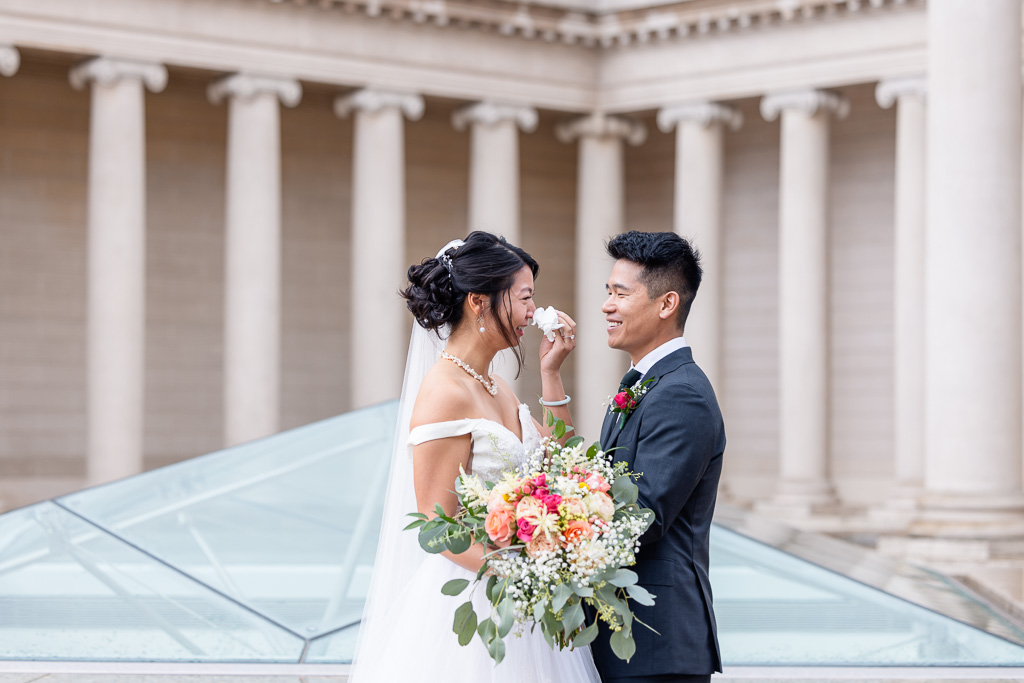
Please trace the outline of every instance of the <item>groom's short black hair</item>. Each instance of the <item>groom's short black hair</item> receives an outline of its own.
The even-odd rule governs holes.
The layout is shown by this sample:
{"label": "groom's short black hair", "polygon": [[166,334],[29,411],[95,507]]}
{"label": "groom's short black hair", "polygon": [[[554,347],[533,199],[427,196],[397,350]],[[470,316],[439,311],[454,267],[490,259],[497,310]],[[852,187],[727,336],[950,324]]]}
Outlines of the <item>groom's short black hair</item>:
{"label": "groom's short black hair", "polygon": [[647,289],[649,297],[653,299],[671,291],[677,292],[680,297],[680,311],[677,321],[679,328],[683,329],[702,277],[702,270],[699,253],[687,240],[672,232],[659,232],[655,233],[630,231],[616,236],[609,241],[606,248],[609,255],[616,260],[623,259],[642,266],[640,279]]}

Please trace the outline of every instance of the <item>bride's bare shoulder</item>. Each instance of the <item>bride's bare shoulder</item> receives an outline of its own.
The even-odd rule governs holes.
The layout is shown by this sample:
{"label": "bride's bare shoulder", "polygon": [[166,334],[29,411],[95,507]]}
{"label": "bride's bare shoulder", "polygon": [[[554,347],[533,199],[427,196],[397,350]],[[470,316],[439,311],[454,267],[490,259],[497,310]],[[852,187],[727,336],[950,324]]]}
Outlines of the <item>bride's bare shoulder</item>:
{"label": "bride's bare shoulder", "polygon": [[473,416],[478,412],[473,395],[465,383],[451,376],[443,366],[436,366],[427,373],[422,382],[415,402],[410,425],[411,429],[426,424],[451,421]]}

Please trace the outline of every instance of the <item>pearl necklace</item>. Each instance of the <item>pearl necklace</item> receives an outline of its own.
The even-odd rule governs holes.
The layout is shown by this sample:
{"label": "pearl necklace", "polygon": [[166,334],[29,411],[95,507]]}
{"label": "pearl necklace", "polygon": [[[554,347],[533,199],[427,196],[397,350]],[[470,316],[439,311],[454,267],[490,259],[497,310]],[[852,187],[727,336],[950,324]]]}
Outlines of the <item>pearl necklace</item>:
{"label": "pearl necklace", "polygon": [[495,380],[488,381],[460,358],[447,353],[448,352],[442,350],[441,357],[454,363],[482,384],[491,396],[496,396],[497,392],[497,385]]}

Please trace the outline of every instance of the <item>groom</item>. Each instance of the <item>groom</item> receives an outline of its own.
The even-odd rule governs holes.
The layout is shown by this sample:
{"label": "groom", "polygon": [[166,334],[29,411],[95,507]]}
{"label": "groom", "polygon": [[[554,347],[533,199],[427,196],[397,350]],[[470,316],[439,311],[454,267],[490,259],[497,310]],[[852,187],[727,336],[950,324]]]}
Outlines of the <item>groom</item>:
{"label": "groom", "polygon": [[701,279],[699,256],[686,240],[673,233],[647,233],[632,231],[614,237],[606,247],[615,262],[607,285],[608,297],[602,309],[608,322],[608,345],[629,354],[632,364],[619,389],[643,383],[647,390],[630,413],[606,413],[600,444],[639,473],[639,504],[654,511],[655,521],[642,537],[635,568],[640,584],[657,596],[653,608],[630,602],[636,616],[660,635],[635,622],[632,631],[637,648],[629,664],[615,657],[605,628],[591,646],[595,662],[604,683],[661,683],[706,682],[721,666],[709,576],[709,536],[725,445],[724,424],[713,389],[693,358],[683,336],[685,322]]}

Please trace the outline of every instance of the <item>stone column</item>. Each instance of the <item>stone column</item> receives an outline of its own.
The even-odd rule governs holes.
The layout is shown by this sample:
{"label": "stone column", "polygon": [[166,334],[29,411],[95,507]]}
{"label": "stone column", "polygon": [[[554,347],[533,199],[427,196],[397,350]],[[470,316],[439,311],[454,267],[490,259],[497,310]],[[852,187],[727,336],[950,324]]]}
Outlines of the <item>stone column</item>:
{"label": "stone column", "polygon": [[979,538],[1024,534],[1024,499],[1021,492],[1021,61],[1021,5],[1019,0],[990,0],[981,4],[962,0],[933,3],[928,9],[927,234],[926,240],[925,379],[925,494],[915,532],[937,536]]}
{"label": "stone column", "polygon": [[298,105],[302,88],[296,80],[235,74],[215,82],[208,87],[208,99],[215,105],[228,98],[228,128],[225,275],[224,402],[224,440],[228,446],[250,441],[279,431],[281,312],[281,179],[279,101],[289,106]]}
{"label": "stone column", "polygon": [[849,102],[834,93],[809,90],[767,96],[761,101],[761,113],[769,122],[781,116],[779,297],[780,359],[780,467],[778,491],[773,504],[801,516],[835,500],[828,470],[829,439],[828,350],[828,225],[829,125],[831,116],[846,117]]}
{"label": "stone column", "polygon": [[704,273],[698,293],[687,320],[684,332],[696,360],[722,399],[721,365],[722,349],[722,250],[723,125],[734,131],[742,125],[742,114],[734,108],[711,102],[694,102],[665,107],[659,111],[657,118],[659,128],[666,133],[676,129],[675,194],[674,230],[679,235],[692,239],[702,258]]}
{"label": "stone column", "polygon": [[889,498],[889,508],[899,511],[915,510],[922,489],[924,474],[924,407],[925,207],[925,80],[922,76],[884,80],[876,87],[876,100],[883,109],[897,105],[895,205],[895,297],[894,402],[895,442],[894,485]]}
{"label": "stone column", "polygon": [[637,146],[646,139],[646,130],[641,124],[622,118],[607,116],[599,112],[560,125],[556,130],[558,140],[567,143],[579,138],[576,245],[576,307],[572,314],[577,324],[576,375],[573,413],[578,433],[591,442],[599,438],[603,415],[600,406],[617,390],[619,381],[630,363],[627,355],[608,347],[605,316],[600,310],[606,297],[605,288],[613,264],[605,251],[605,243],[611,237],[622,232],[624,227],[624,185],[623,140]]}
{"label": "stone column", "polygon": [[352,326],[350,386],[350,408],[354,409],[398,397],[401,392],[409,319],[397,292],[405,281],[405,271],[409,264],[406,258],[403,115],[414,121],[422,117],[424,106],[422,97],[412,94],[363,89],[335,100],[335,112],[340,118],[355,114],[352,210],[350,319],[362,323]]}
{"label": "stone column", "polygon": [[[471,126],[470,184],[469,191],[469,230],[483,230],[504,236],[511,243],[521,246],[520,217],[518,128],[529,133],[537,128],[537,111],[529,107],[481,102],[464,107],[453,113],[452,124],[459,131]],[[519,395],[520,385],[516,377],[516,364],[511,352],[507,351],[495,358],[494,371],[505,379]]]}
{"label": "stone column", "polygon": [[13,76],[18,70],[20,66],[20,54],[16,48],[10,45],[0,44],[0,75],[5,76]]}
{"label": "stone column", "polygon": [[97,484],[139,473],[143,467],[142,436],[143,423],[145,296],[145,144],[144,87],[157,93],[166,86],[167,72],[163,65],[99,57],[73,67],[68,78],[75,89],[91,88],[88,188],[88,251],[87,340],[88,421],[87,474],[89,484]]}

